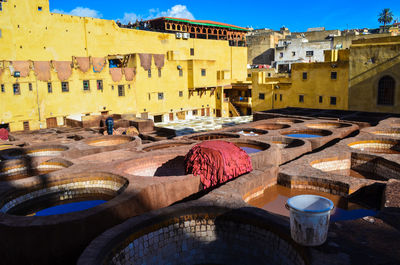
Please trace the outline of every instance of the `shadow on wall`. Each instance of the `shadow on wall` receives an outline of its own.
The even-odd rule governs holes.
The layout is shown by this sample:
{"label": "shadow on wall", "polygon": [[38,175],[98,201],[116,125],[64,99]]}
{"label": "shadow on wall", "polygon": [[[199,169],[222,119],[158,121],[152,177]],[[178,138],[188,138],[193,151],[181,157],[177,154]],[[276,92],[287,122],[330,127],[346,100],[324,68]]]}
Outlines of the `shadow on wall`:
{"label": "shadow on wall", "polygon": [[270,48],[254,58],[252,63],[255,64],[264,64],[271,65],[272,61],[274,61],[274,49],[272,48]]}

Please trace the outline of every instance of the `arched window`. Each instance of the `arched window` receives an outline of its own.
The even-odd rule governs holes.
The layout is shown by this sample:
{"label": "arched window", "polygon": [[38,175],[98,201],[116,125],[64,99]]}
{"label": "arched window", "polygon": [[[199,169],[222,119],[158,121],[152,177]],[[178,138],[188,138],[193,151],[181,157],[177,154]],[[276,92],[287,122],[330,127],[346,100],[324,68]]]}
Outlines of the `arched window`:
{"label": "arched window", "polygon": [[176,27],[173,23],[172,25],[172,30],[175,30],[176,28]]}
{"label": "arched window", "polygon": [[379,80],[378,89],[378,105],[394,105],[395,89],[395,81],[392,77],[388,76],[384,76]]}

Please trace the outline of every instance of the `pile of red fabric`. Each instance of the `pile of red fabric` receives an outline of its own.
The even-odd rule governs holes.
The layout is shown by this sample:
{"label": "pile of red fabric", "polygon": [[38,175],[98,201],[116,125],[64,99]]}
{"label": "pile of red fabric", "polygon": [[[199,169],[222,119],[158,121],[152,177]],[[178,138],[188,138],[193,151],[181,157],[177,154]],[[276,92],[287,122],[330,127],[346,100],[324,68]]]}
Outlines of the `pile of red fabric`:
{"label": "pile of red fabric", "polygon": [[232,143],[223,141],[216,140],[214,141],[206,141],[194,146],[185,157],[185,169],[187,174],[193,174],[196,176],[200,176],[204,189],[223,183],[231,179],[252,171],[252,165],[251,160],[247,153]]}
{"label": "pile of red fabric", "polygon": [[9,134],[7,130],[3,128],[0,128],[0,140],[5,140],[5,141],[9,139]]}

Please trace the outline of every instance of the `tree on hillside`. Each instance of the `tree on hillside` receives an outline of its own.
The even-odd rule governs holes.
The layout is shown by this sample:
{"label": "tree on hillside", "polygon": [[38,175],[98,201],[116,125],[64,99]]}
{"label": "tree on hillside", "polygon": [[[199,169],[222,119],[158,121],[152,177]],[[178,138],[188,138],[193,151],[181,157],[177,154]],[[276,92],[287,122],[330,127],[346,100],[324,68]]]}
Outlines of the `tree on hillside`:
{"label": "tree on hillside", "polygon": [[384,24],[384,28],[386,28],[386,24],[391,23],[393,19],[393,14],[388,7],[382,10],[382,11],[378,16],[378,22],[382,24]]}

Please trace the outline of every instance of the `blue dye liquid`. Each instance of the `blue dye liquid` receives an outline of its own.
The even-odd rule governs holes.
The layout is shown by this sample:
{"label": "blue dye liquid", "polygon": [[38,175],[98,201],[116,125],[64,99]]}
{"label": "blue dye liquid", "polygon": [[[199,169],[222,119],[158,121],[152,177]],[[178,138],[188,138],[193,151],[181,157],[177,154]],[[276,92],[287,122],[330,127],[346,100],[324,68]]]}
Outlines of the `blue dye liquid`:
{"label": "blue dye liquid", "polygon": [[262,151],[262,150],[256,148],[246,147],[239,147],[246,152],[248,154],[256,153]]}
{"label": "blue dye liquid", "polygon": [[318,138],[323,136],[311,134],[287,134],[286,136],[290,137],[301,138]]}
{"label": "blue dye liquid", "polygon": [[339,208],[335,208],[333,212],[331,214],[330,221],[332,222],[349,220],[353,220],[367,216],[374,216],[378,213],[376,211],[367,209],[362,209],[346,210]]}
{"label": "blue dye liquid", "polygon": [[69,203],[55,206],[44,209],[40,211],[36,212],[35,216],[46,216],[76,212],[84,210],[95,207],[96,206],[106,202],[105,200],[89,200],[91,201],[86,201]]}

